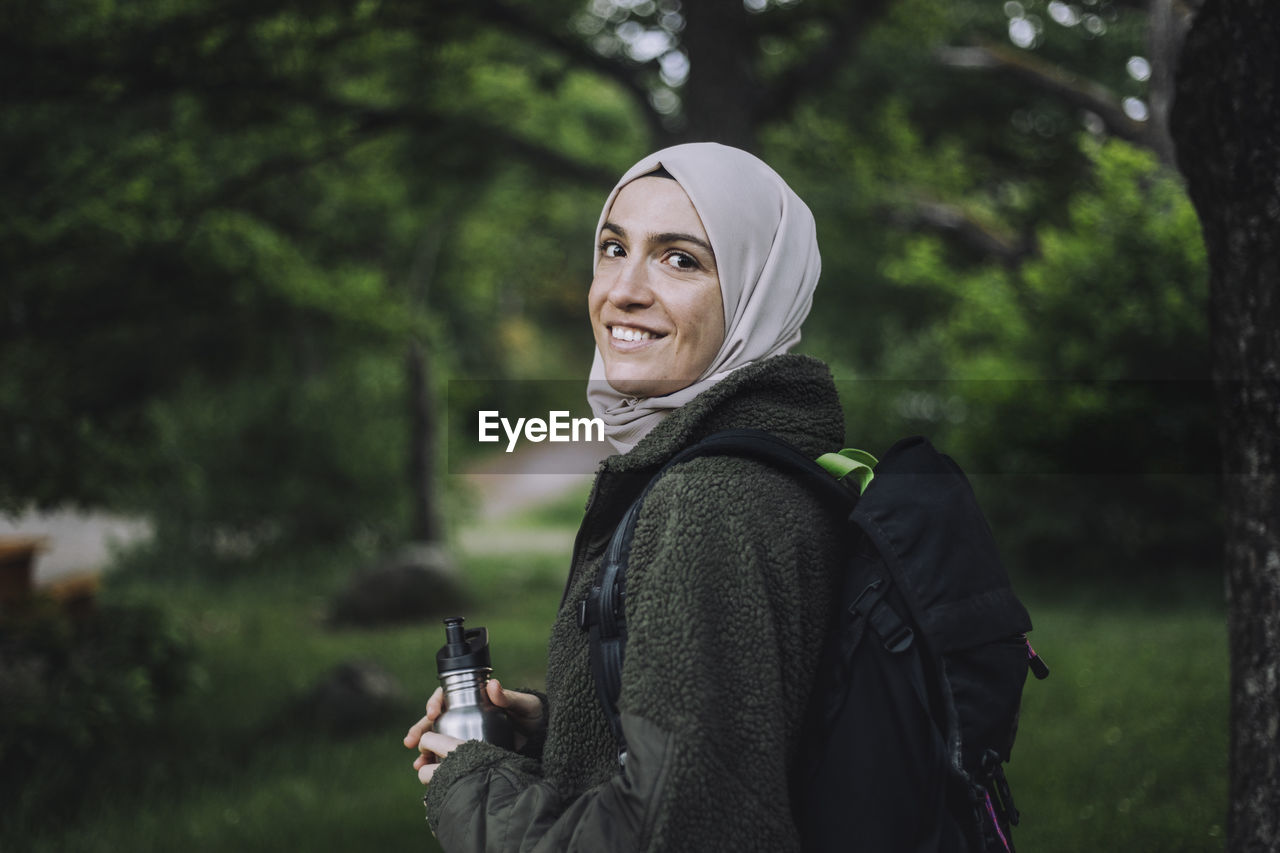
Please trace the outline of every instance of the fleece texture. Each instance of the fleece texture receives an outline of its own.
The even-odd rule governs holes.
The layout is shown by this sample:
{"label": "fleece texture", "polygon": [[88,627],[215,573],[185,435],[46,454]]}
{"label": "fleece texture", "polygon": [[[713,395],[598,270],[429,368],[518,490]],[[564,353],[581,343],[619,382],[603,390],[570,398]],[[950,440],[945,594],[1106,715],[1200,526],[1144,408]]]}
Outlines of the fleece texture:
{"label": "fleece texture", "polygon": [[629,755],[622,768],[591,676],[587,636],[576,625],[576,609],[595,577],[608,539],[628,505],[667,459],[700,439],[722,429],[757,428],[782,436],[811,456],[840,447],[845,433],[842,412],[826,365],[806,356],[781,355],[741,369],[673,413],[629,452],[603,461],[579,532],[565,594],[550,635],[547,681],[547,731],[541,755],[521,755],[475,741],[463,744],[441,763],[425,797],[428,818],[445,851],[789,851],[800,847],[789,800],[789,772],[795,763],[805,708],[816,677],[816,656],[832,618],[840,561],[840,524],[830,508],[792,478],[761,463],[734,457],[703,457],[670,469],[647,496],[632,543],[625,604],[628,633],[620,706]]}

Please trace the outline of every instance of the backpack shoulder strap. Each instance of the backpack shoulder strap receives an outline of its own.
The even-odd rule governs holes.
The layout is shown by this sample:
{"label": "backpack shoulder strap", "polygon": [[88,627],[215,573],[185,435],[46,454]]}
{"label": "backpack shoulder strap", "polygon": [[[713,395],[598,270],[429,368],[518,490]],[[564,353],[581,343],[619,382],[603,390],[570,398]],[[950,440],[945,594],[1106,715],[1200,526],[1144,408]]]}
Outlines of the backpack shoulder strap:
{"label": "backpack shoulder strap", "polygon": [[578,603],[578,626],[589,633],[591,667],[598,696],[618,746],[620,764],[625,762],[626,748],[617,705],[621,689],[621,675],[626,643],[625,608],[626,571],[632,538],[642,505],[650,490],[670,468],[698,457],[728,455],[753,459],[793,474],[834,506],[842,506],[851,511],[875,461],[869,454],[853,451],[855,455],[827,454],[818,462],[810,459],[788,442],[762,430],[740,429],[717,432],[676,454],[651,479],[626,512],[617,526],[606,550],[602,565],[589,595]]}
{"label": "backpack shoulder strap", "polygon": [[[768,464],[794,475],[835,504],[852,504],[856,499],[865,478],[861,474],[875,464],[875,458],[861,451],[844,451],[840,454],[825,454],[816,461],[808,457],[787,441],[768,432],[752,429],[736,429],[717,432],[678,453],[653,477],[637,502],[641,502],[648,491],[669,468],[702,456],[726,455],[744,457]],[[840,476],[855,475],[842,482]],[[861,454],[857,458],[844,453]]]}

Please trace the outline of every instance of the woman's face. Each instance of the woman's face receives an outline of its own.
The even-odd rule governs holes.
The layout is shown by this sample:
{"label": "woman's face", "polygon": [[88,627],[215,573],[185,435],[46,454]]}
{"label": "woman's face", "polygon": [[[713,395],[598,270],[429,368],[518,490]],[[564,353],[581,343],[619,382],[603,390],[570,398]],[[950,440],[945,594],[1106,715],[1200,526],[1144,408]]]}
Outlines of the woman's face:
{"label": "woman's face", "polygon": [[725,333],[719,278],[710,242],[692,202],[674,179],[643,176],[625,185],[615,198],[600,234],[595,275],[589,293],[589,311],[596,343],[602,357],[608,384],[621,393],[638,397],[663,396],[688,386],[699,378],[719,350]]}

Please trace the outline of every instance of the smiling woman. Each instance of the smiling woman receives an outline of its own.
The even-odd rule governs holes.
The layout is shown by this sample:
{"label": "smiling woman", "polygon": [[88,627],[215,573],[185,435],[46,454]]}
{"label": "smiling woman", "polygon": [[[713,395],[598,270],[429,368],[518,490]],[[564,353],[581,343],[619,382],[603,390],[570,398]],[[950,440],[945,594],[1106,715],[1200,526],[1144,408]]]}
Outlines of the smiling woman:
{"label": "smiling woman", "polygon": [[[589,305],[597,349],[587,395],[595,414],[605,421],[608,439],[621,452],[629,450],[664,418],[739,368],[789,351],[800,339],[800,328],[809,311],[821,268],[814,221],[808,208],[770,167],[746,152],[714,144],[693,144],[667,149],[641,161],[625,174],[606,202],[598,224],[595,269]],[[651,348],[642,341],[645,332],[654,338],[674,332],[675,340]],[[627,351],[620,342],[641,340],[641,347]]]}
{"label": "smiling woman", "polygon": [[719,430],[748,428],[768,431],[813,456],[842,445],[843,416],[828,369],[814,359],[789,354],[810,306],[820,267],[813,219],[805,205],[772,169],[747,152],[710,143],[661,150],[634,165],[609,195],[597,225],[593,280],[587,302],[596,348],[587,397],[617,453],[603,462],[597,475],[550,640],[546,698],[489,685],[491,701],[506,709],[527,741],[516,753],[480,741],[460,742],[429,730],[442,708],[438,693],[404,742],[421,753],[413,765],[426,784],[427,817],[446,851],[797,850],[801,841],[792,816],[791,785],[804,726],[805,702],[817,676],[816,649],[835,612],[834,588],[841,564],[837,522],[808,490],[786,474],[742,457],[702,457],[672,467],[648,490],[631,539],[623,607],[627,636],[616,722],[599,703],[590,660],[595,653],[578,617],[592,591],[611,535],[636,495],[674,455]]}

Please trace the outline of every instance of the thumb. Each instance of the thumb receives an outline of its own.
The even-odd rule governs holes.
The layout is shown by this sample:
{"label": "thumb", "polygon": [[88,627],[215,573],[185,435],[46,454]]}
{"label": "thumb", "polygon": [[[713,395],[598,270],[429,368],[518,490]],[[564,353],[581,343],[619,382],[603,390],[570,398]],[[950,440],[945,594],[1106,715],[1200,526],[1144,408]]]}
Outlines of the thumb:
{"label": "thumb", "polygon": [[487,683],[488,696],[495,706],[507,710],[512,716],[528,720],[532,720],[541,716],[542,704],[536,695],[515,691],[506,691],[497,679],[491,678]]}
{"label": "thumb", "polygon": [[494,705],[503,708],[507,708],[512,704],[501,684],[496,678],[490,678],[487,683],[486,688],[490,699]]}

